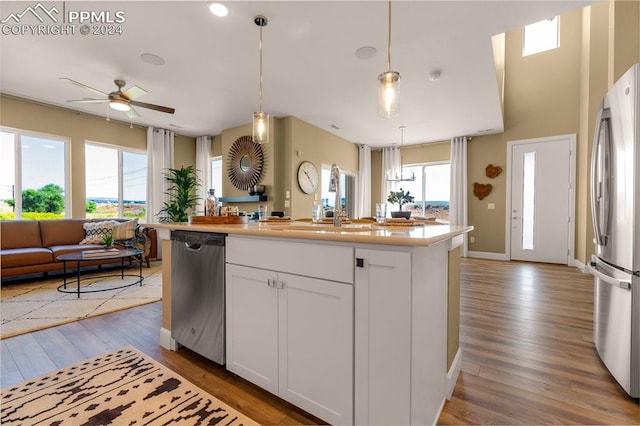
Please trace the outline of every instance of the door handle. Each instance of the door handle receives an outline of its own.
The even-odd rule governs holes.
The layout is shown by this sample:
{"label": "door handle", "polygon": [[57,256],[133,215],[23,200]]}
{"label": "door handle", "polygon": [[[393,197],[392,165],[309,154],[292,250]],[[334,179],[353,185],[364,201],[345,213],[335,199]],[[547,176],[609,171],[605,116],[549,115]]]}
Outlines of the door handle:
{"label": "door handle", "polygon": [[268,287],[279,289],[283,289],[285,287],[285,283],[282,281],[274,279],[268,279],[267,282]]}
{"label": "door handle", "polygon": [[611,114],[610,109],[602,106],[598,113],[597,122],[592,149],[591,168],[591,181],[590,190],[592,199],[591,204],[594,232],[597,245],[602,246],[606,246],[608,241],[609,215],[610,179],[610,149],[610,122]]}
{"label": "door handle", "polygon": [[592,262],[586,266],[586,270],[593,275],[602,281],[610,285],[623,289],[627,289],[627,290],[631,288],[631,283],[627,281],[617,279],[609,276],[597,270],[596,263]]}

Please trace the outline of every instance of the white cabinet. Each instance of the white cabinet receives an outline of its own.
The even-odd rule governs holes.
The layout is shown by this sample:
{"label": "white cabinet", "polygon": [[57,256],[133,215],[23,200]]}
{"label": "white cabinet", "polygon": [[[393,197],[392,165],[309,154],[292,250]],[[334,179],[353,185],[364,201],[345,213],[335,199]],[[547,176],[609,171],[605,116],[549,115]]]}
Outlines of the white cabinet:
{"label": "white cabinet", "polygon": [[[253,267],[255,263],[246,254],[246,242],[252,246],[264,244],[265,240],[231,239],[227,241],[228,251],[226,273],[227,347],[227,369],[332,424],[353,424],[353,284]],[[346,257],[337,268],[325,265],[331,275],[345,266],[341,264],[349,261],[353,271],[353,249],[343,252],[344,247],[323,246],[328,256],[337,258]],[[271,248],[264,255],[280,257],[282,251]],[[290,255],[295,258],[301,250],[294,243]]]}
{"label": "white cabinet", "polygon": [[355,424],[435,424],[444,399],[444,388],[446,368],[446,341],[447,247],[445,243],[426,247],[418,247],[398,251],[356,248],[355,297]]}
{"label": "white cabinet", "polygon": [[278,277],[276,273],[263,270],[232,265],[226,265],[226,364],[228,369],[261,387],[273,393],[278,394],[278,293],[274,288],[267,286],[268,280],[274,280]]}
{"label": "white cabinet", "polygon": [[332,424],[353,424],[353,285],[345,284],[286,274],[280,274],[278,279],[285,288],[279,290],[279,396]]}

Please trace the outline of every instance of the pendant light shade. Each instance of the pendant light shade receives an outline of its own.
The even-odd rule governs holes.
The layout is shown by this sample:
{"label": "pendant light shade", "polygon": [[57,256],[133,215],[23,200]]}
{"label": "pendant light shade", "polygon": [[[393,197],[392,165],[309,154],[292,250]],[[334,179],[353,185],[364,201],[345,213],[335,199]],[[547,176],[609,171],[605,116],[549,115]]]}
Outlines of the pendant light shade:
{"label": "pendant light shade", "polygon": [[259,94],[260,102],[259,111],[253,113],[253,143],[264,144],[269,142],[269,115],[262,110],[262,98],[263,86],[262,65],[263,61],[262,50],[262,28],[268,24],[267,18],[261,15],[257,15],[254,19],[255,24],[260,27],[259,56],[260,69],[259,90]]}
{"label": "pendant light shade", "polygon": [[378,114],[383,117],[388,118],[394,117],[399,115],[399,94],[400,74],[395,71],[391,71],[391,0],[388,0],[388,38],[387,61],[387,71],[382,73],[378,77],[379,84],[378,95]]}
{"label": "pendant light shade", "polygon": [[388,71],[380,74],[378,77],[379,82],[378,97],[378,114],[383,117],[388,118],[394,117],[399,115],[399,92],[400,74],[395,71]]}
{"label": "pendant light shade", "polygon": [[262,111],[258,111],[253,113],[253,142],[260,144],[268,143],[269,133],[269,115]]}

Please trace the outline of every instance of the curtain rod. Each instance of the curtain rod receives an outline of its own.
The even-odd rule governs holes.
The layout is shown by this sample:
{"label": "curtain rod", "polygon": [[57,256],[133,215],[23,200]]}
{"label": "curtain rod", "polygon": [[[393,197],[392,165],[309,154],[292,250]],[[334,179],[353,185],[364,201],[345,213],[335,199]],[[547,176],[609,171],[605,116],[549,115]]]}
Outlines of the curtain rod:
{"label": "curtain rod", "polygon": [[[405,145],[401,148],[403,149],[414,148],[419,148],[430,145],[434,145],[446,143],[450,143],[452,141],[448,140],[443,140],[445,141],[427,142],[419,144],[409,145]],[[385,148],[389,148],[387,147],[381,147],[383,148],[379,148],[371,149],[374,151],[381,151]],[[467,136],[467,141],[470,141],[474,138],[470,136]]]}

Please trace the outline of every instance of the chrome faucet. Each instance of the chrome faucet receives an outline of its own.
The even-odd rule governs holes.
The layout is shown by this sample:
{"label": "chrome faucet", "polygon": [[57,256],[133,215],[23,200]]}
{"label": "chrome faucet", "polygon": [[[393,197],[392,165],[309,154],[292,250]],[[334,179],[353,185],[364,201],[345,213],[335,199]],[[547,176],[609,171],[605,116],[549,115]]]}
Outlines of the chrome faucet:
{"label": "chrome faucet", "polygon": [[341,195],[340,186],[340,171],[338,166],[334,163],[331,167],[330,176],[329,192],[335,192],[335,205],[333,217],[333,226],[337,227],[341,227],[342,223]]}

